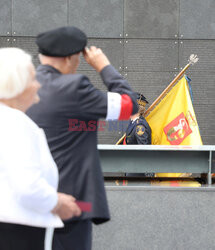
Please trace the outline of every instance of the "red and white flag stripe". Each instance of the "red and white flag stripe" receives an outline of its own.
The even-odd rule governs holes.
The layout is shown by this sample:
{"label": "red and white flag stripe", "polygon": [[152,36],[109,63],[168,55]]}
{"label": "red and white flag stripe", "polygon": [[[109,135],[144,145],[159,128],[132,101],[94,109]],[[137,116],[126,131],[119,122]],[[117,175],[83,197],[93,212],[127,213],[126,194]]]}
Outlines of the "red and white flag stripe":
{"label": "red and white flag stripe", "polygon": [[106,120],[128,120],[132,114],[133,105],[132,102],[131,98],[127,95],[126,94],[120,95],[119,93],[109,92],[108,91],[107,97],[108,95],[107,108],[107,113]]}

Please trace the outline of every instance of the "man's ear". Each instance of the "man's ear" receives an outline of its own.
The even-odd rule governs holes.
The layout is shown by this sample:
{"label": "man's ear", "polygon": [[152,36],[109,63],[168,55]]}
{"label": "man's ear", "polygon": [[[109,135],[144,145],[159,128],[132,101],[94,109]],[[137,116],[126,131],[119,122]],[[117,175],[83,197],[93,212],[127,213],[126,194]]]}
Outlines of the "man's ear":
{"label": "man's ear", "polygon": [[72,63],[71,56],[66,56],[68,57],[64,57],[64,62],[67,67],[71,67]]}
{"label": "man's ear", "polygon": [[68,57],[64,57],[65,62],[68,63],[69,61],[69,64],[71,60],[71,56],[66,56]]}

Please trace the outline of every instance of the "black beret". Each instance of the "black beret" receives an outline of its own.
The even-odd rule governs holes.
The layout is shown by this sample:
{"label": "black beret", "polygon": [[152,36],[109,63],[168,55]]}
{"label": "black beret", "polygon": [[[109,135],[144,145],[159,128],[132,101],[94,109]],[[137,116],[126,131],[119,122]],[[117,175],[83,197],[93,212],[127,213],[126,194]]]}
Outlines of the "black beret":
{"label": "black beret", "polygon": [[143,94],[139,93],[135,93],[137,94],[137,103],[140,105],[145,106],[146,102],[148,105],[148,102]]}
{"label": "black beret", "polygon": [[84,32],[77,28],[75,27],[70,26],[66,27],[63,27],[52,30],[42,33],[39,34],[36,39],[36,44],[38,45],[39,49],[39,53],[43,54],[44,55],[55,57],[64,57],[72,55],[84,50],[84,49],[87,44],[87,38]]}

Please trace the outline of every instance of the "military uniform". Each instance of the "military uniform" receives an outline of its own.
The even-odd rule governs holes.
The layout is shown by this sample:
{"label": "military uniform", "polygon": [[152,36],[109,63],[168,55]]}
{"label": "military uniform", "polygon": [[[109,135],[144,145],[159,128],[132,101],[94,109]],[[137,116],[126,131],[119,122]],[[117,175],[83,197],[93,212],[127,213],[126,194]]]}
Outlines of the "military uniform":
{"label": "military uniform", "polygon": [[126,131],[126,136],[123,144],[137,144],[146,145],[151,144],[151,129],[144,117],[140,116],[139,118],[134,121],[130,121],[130,122]]}
{"label": "military uniform", "polygon": [[142,115],[144,113],[145,109],[145,105],[149,103],[148,102],[143,94],[139,93],[136,93],[137,97],[137,102],[139,105],[139,117],[137,117],[133,120],[131,120],[126,131],[126,135],[124,140],[123,142],[124,146],[126,144],[135,144],[146,145],[151,144],[151,129],[149,125],[145,119]]}
{"label": "military uniform", "polygon": [[[150,145],[151,143],[151,129],[145,118],[142,116],[138,116],[135,120],[131,120],[127,128],[125,137],[123,141],[124,146],[125,145],[130,145],[134,144],[138,145]],[[154,173],[125,173],[125,176],[130,177],[154,177]],[[148,103],[145,97],[141,94],[137,93],[137,101],[139,105],[143,106],[147,103]]]}

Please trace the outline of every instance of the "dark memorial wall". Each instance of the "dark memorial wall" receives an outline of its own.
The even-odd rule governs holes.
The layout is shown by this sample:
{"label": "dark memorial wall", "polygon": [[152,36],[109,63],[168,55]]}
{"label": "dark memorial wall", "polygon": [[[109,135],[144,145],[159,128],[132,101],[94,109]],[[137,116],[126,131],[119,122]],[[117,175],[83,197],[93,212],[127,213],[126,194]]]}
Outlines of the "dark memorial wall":
{"label": "dark memorial wall", "polygon": [[[156,98],[182,68],[186,64],[190,54],[194,53],[198,55],[200,59],[198,63],[189,69],[187,74],[192,80],[194,107],[204,144],[215,144],[215,97],[215,0],[209,0],[122,0],[83,0],[79,1],[75,0],[0,0],[0,47],[20,47],[31,53],[36,66],[38,65],[37,48],[34,42],[37,34],[42,31],[66,25],[74,25],[84,30],[89,38],[89,45],[95,45],[102,48],[109,58],[111,62],[130,83],[135,91],[143,92],[151,104]],[[109,143],[114,144],[123,134],[119,131],[110,131],[107,125],[104,130],[99,132],[99,143]],[[105,89],[97,73],[92,70],[82,59],[79,72],[88,75],[95,86],[101,89]]]}

